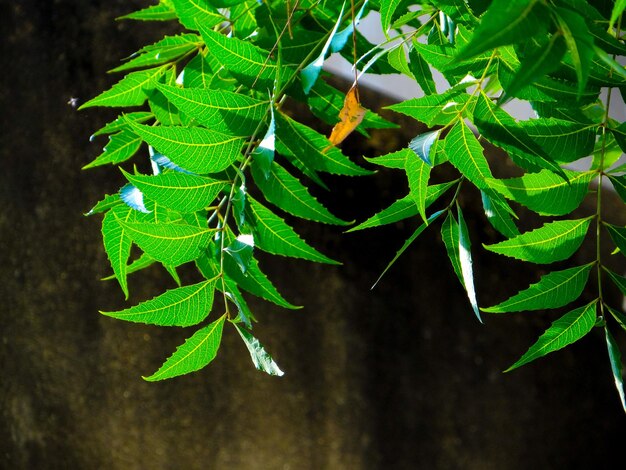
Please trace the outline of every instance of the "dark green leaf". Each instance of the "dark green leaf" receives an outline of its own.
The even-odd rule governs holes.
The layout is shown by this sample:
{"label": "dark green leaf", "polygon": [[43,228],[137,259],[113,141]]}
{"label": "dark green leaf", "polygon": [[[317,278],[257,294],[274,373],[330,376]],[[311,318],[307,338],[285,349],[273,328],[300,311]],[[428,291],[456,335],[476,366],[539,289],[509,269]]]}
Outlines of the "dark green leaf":
{"label": "dark green leaf", "polygon": [[626,257],[626,227],[619,227],[611,224],[605,223],[604,225],[606,226],[613,241],[622,254],[622,255]]}
{"label": "dark green leaf", "polygon": [[615,190],[618,194],[622,200],[622,201],[626,203],[626,176],[617,176],[609,175],[609,178]]}
{"label": "dark green leaf", "polygon": [[621,291],[622,295],[626,296],[626,278],[617,274],[605,267],[604,266],[605,271],[609,274],[609,276],[613,282],[618,288]]}
{"label": "dark green leaf", "polygon": [[511,214],[512,210],[508,205],[505,200],[499,197],[495,194],[489,195],[482,191],[481,190],[481,195],[484,211],[487,218],[491,225],[500,233],[507,237],[514,237],[520,234]]}
{"label": "dark green leaf", "polygon": [[615,383],[616,388],[624,411],[626,412],[626,398],[624,390],[624,386],[622,372],[622,367],[621,354],[617,343],[610,332],[607,326],[604,327],[607,347],[611,368]]}
{"label": "dark green leaf", "polygon": [[202,44],[200,37],[194,34],[183,34],[176,36],[167,36],[161,40],[153,44],[146,46],[131,56],[129,61],[111,70],[111,72],[119,72],[131,69],[159,65],[169,62],[193,50]]}

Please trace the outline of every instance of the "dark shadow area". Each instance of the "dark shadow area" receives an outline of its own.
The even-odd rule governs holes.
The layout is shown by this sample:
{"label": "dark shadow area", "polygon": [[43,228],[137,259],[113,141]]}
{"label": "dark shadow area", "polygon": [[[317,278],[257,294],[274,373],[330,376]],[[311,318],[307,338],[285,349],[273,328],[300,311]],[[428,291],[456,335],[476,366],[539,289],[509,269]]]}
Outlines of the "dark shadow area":
{"label": "dark shadow area", "polygon": [[[261,264],[288,300],[306,308],[289,312],[260,301],[250,300],[259,321],[254,331],[287,374],[281,379],[256,372],[242,343],[233,331],[227,331],[217,361],[197,374],[159,383],[145,383],[140,376],[153,372],[190,333],[183,330],[129,324],[99,315],[97,310],[114,310],[127,305],[117,285],[99,280],[110,272],[101,243],[99,218],[82,216],[105,193],[115,192],[123,180],[117,169],[80,170],[106,141],[88,142],[89,134],[116,115],[112,110],[90,109],[79,113],[68,103],[72,97],[84,102],[119,79],[106,73],[123,56],[173,30],[171,26],[112,21],[115,17],[147,3],[139,1],[26,0],[1,4],[0,153],[0,295],[3,304],[0,319],[0,468],[13,469],[416,469],[607,469],[622,445],[626,420],[615,392],[602,331],[594,331],[576,345],[509,374],[501,373],[534,342],[559,312],[487,316],[485,325],[478,324],[448,263],[437,230],[426,231],[373,292],[369,287],[419,221],[402,223],[372,231],[344,234],[340,228],[300,223],[296,227],[312,245],[345,263],[338,268],[265,256]],[[541,273],[481,250],[478,242],[496,241],[471,195],[462,200],[476,248],[475,265],[481,304],[490,306],[537,279]],[[406,193],[406,182],[398,173],[382,170],[374,177],[328,179],[335,192],[320,197],[342,218],[362,220]],[[375,155],[404,146],[417,129],[408,123],[401,134],[373,134],[373,144],[351,137],[343,146],[351,155]],[[131,305],[174,286],[164,270],[152,269],[130,277]],[[614,200],[613,216],[626,223],[623,207]],[[577,256],[586,261],[594,247],[588,245]],[[375,107],[374,97],[366,96],[367,105]]]}

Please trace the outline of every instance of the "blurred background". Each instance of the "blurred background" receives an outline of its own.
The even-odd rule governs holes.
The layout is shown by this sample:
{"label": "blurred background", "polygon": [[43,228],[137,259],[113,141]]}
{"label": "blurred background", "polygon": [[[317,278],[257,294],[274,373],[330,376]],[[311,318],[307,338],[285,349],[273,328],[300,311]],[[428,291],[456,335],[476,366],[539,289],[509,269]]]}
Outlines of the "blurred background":
{"label": "blurred background", "polygon": [[[426,231],[372,292],[369,288],[415,226],[416,220],[357,234],[343,234],[340,228],[294,222],[299,232],[317,248],[344,263],[340,268],[264,256],[262,266],[290,302],[305,306],[301,311],[286,311],[251,298],[251,306],[259,321],[254,331],[286,373],[281,379],[256,372],[242,342],[228,330],[216,361],[197,374],[151,384],[140,378],[154,371],[190,333],[186,331],[126,323],[99,315],[97,310],[114,310],[149,298],[174,285],[167,273],[156,268],[130,277],[131,300],[126,304],[117,284],[99,281],[110,272],[101,243],[99,216],[82,217],[104,194],[116,191],[123,181],[118,169],[105,167],[84,172],[79,169],[98,155],[106,140],[89,141],[90,134],[115,116],[115,111],[97,108],[78,113],[72,103],[82,103],[120,79],[105,72],[140,47],[177,31],[174,24],[115,22],[114,18],[150,3],[136,0],[24,0],[0,3],[1,46],[0,105],[0,308],[0,468],[13,469],[450,469],[607,468],[621,453],[626,421],[613,384],[602,331],[594,331],[573,346],[509,374],[502,374],[540,335],[559,312],[488,316],[483,326],[477,322],[449,265],[437,230]],[[478,199],[470,194],[462,200],[474,242],[476,279],[481,305],[491,305],[536,280],[543,273],[487,253],[479,245],[498,239],[479,213]],[[340,217],[360,222],[407,192],[406,181],[393,171],[380,170],[374,177],[328,179],[334,193],[319,196]],[[374,133],[369,141],[352,136],[343,146],[357,161],[401,148],[420,130],[415,122],[403,122],[401,131]],[[623,207],[607,193],[608,212],[616,223],[626,223]],[[373,109],[390,101],[381,93],[362,93],[366,105]],[[505,161],[492,149],[494,165],[506,173]],[[595,246],[585,246],[577,256],[588,261]],[[590,213],[593,200],[580,213]]]}

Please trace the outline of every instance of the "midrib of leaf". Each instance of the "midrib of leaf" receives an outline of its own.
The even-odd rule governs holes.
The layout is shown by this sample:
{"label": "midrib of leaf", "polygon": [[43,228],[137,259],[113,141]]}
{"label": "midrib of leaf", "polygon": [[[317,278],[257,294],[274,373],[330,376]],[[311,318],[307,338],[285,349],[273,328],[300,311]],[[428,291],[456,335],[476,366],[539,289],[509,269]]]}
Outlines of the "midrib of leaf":
{"label": "midrib of leaf", "polygon": [[143,232],[137,228],[127,225],[128,230],[151,238],[163,240],[184,240],[201,236],[207,233],[216,231],[213,229],[208,229],[199,231],[188,235],[180,236],[161,236],[147,232]]}
{"label": "midrib of leaf", "polygon": [[[230,143],[234,141],[241,140],[241,137],[235,137],[213,131],[207,130],[209,132],[217,134],[226,137],[230,137],[230,138],[216,142],[200,142],[196,143],[188,142],[181,143],[180,141],[175,139],[171,139],[157,133],[150,132],[151,126],[142,126],[142,131],[151,136],[163,140],[168,143],[178,145],[183,145],[187,147],[196,147],[207,148],[219,146]],[[181,129],[187,129],[192,130],[195,128],[189,128],[181,127]],[[173,126],[165,128],[175,129],[177,128]]]}
{"label": "midrib of leaf", "polygon": [[[567,181],[563,180],[557,183],[543,186],[535,186],[529,187],[524,185],[520,178],[515,178],[503,180],[494,178],[490,180],[490,186],[515,190],[531,192],[539,192],[564,187],[568,187],[580,179],[588,177],[595,173],[592,171],[586,171],[588,172],[577,173],[576,176],[572,177]],[[514,181],[515,179],[520,179],[517,186]],[[504,184],[505,181],[510,181],[512,183]]]}

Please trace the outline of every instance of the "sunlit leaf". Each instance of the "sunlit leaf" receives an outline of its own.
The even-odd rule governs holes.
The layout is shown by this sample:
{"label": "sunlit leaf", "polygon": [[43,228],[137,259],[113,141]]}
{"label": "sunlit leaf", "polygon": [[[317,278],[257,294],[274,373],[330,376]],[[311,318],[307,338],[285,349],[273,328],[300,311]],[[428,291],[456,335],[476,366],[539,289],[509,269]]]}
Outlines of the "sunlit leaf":
{"label": "sunlit leaf", "polygon": [[464,287],[473,310],[478,320],[482,323],[475,290],[473,271],[473,261],[471,251],[471,242],[469,236],[469,232],[460,207],[457,203],[458,229],[458,249],[460,269]]}
{"label": "sunlit leaf", "polygon": [[204,320],[212,309],[216,279],[213,279],[196,284],[169,290],[154,298],[127,309],[115,312],[99,312],[104,315],[127,321],[166,326],[189,326],[194,325]]}
{"label": "sunlit leaf", "polygon": [[132,220],[132,212],[127,206],[114,206],[105,216],[102,223],[102,234],[104,247],[115,277],[118,281],[127,299],[129,294],[127,280],[127,263],[130,256],[131,244],[131,239],[126,230],[119,222],[119,220]]}
{"label": "sunlit leaf", "polygon": [[119,17],[118,19],[128,19],[144,21],[165,21],[175,19],[177,18],[175,11],[166,4],[160,3],[160,4],[151,6]]}
{"label": "sunlit leaf", "polygon": [[493,194],[489,195],[482,191],[481,192],[481,197],[485,214],[491,225],[500,233],[507,237],[514,237],[520,234],[519,230],[516,225],[511,214],[511,209],[508,205],[505,200],[500,198]]}
{"label": "sunlit leaf", "polygon": [[108,143],[103,149],[103,153],[94,160],[82,168],[87,169],[106,164],[116,164],[121,163],[127,160],[137,153],[143,140],[133,132],[129,130],[122,130],[121,132],[111,135]]}
{"label": "sunlit leaf", "polygon": [[182,375],[196,371],[206,366],[215,358],[221,342],[223,327],[226,316],[225,314],[217,320],[207,326],[200,329],[189,338],[180,346],[177,349],[153,375],[143,378],[147,381],[155,381],[162,380]]}
{"label": "sunlit leaf", "polygon": [[226,18],[220,14],[216,7],[212,6],[210,0],[172,0],[176,15],[179,19],[180,23],[188,29],[194,30],[198,30],[200,25],[211,28],[226,20]]}
{"label": "sunlit leaf", "polygon": [[546,264],[569,258],[581,245],[591,222],[590,218],[572,220],[565,220],[548,223],[537,229],[525,233],[505,241],[490,245],[483,245],[488,250],[525,261],[541,264]]}
{"label": "sunlit leaf", "polygon": [[504,372],[508,372],[532,361],[564,347],[577,341],[591,331],[596,321],[596,301],[585,306],[575,309],[554,322],[529,349],[520,359]]}
{"label": "sunlit leaf", "polygon": [[581,294],[587,282],[589,274],[593,264],[588,264],[583,266],[552,272],[542,276],[539,282],[531,285],[508,299],[492,307],[481,309],[486,312],[497,313],[538,310],[562,307],[577,299]]}

